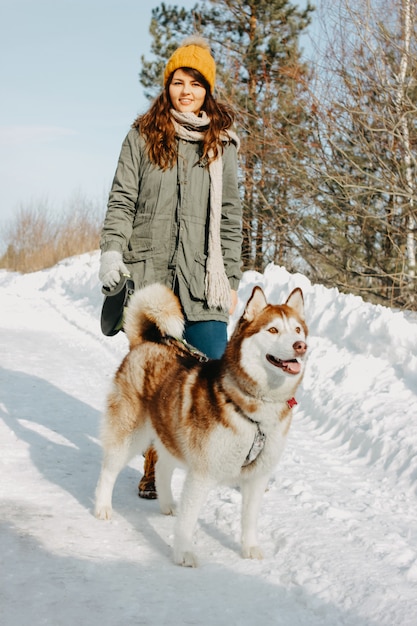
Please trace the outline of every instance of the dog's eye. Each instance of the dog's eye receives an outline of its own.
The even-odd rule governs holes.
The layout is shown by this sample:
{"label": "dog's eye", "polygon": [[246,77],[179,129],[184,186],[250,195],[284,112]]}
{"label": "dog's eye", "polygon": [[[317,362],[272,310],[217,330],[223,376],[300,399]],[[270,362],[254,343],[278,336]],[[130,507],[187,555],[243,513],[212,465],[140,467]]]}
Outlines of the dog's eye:
{"label": "dog's eye", "polygon": [[301,333],[301,329],[298,325],[295,329],[295,331],[298,335],[299,334]]}
{"label": "dog's eye", "polygon": [[271,327],[267,330],[272,334],[278,334],[278,329],[275,327]]}

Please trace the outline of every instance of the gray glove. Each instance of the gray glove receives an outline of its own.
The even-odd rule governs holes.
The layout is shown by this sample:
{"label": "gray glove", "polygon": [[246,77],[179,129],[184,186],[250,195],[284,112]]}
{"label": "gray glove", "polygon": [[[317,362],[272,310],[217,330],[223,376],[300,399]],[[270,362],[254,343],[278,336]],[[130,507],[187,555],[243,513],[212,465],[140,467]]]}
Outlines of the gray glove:
{"label": "gray glove", "polygon": [[105,287],[110,289],[116,286],[120,281],[122,274],[130,275],[129,271],[123,262],[122,254],[119,251],[112,250],[101,253],[100,261],[99,278],[103,285]]}

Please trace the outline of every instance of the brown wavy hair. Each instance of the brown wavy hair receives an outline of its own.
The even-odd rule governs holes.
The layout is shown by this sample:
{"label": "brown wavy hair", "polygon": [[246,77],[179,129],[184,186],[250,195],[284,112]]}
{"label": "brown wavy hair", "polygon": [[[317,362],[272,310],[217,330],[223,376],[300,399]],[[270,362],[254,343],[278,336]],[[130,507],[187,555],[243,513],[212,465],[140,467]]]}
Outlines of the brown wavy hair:
{"label": "brown wavy hair", "polygon": [[[174,166],[177,158],[177,144],[175,132],[170,113],[172,105],[169,95],[169,88],[175,71],[169,78],[163,91],[155,100],[149,110],[144,114],[139,116],[132,125],[145,139],[148,156],[152,163],[165,170]],[[202,84],[206,90],[205,100],[202,108],[210,119],[210,125],[205,130],[200,161],[209,164],[211,160],[216,159],[219,153],[219,149],[223,150],[223,141],[220,137],[221,132],[231,128],[235,120],[235,112],[229,105],[215,100],[210,91],[209,84],[199,72],[191,68],[180,68]],[[210,160],[208,156],[211,149],[213,155]]]}

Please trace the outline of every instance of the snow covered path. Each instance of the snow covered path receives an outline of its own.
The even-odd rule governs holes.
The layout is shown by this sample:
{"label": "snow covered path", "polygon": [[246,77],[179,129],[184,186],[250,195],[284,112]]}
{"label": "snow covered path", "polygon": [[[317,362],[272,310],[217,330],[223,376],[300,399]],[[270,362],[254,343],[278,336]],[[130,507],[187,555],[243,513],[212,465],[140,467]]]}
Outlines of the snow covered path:
{"label": "snow covered path", "polygon": [[[135,496],[143,461],[139,458],[121,473],[114,492],[114,519],[107,523],[95,519],[91,511],[101,458],[98,428],[108,384],[126,348],[125,337],[103,338],[98,325],[101,297],[97,278],[98,254],[72,258],[49,270],[26,276],[0,272],[0,622],[3,626],[88,624],[92,626],[162,625],[247,626],[259,623],[265,626],[415,626],[417,619],[417,322],[413,317],[365,304],[360,299],[312,286],[303,276],[290,276],[282,268],[270,267],[264,274],[246,273],[240,290],[240,311],[256,281],[262,284],[271,301],[282,302],[295,285],[304,289],[311,332],[311,353],[287,448],[265,495],[259,528],[266,559],[259,561],[242,560],[239,555],[239,492],[225,487],[211,492],[197,530],[201,567],[194,571],[174,566],[170,560],[173,520],[159,514],[157,502],[145,502]],[[175,473],[175,492],[180,493],[183,475]]]}

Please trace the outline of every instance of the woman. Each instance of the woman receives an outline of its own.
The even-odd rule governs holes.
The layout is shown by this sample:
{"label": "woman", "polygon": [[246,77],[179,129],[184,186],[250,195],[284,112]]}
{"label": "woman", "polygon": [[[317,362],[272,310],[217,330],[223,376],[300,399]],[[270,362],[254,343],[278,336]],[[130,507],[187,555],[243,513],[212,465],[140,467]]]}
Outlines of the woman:
{"label": "woman", "polygon": [[[161,282],[172,288],[179,297],[186,321],[185,340],[210,358],[220,358],[226,346],[228,317],[237,303],[237,290],[241,273],[241,208],[237,178],[237,154],[239,141],[232,129],[234,114],[230,107],[215,100],[213,96],[216,68],[215,63],[205,40],[193,36],[174,52],[167,64],[164,74],[164,88],[147,113],[137,118],[123,144],[109,199],[101,240],[100,280],[109,290],[117,286],[123,274],[130,274],[137,289],[154,282]],[[155,454],[148,451],[145,457],[145,474],[139,486],[139,496],[147,498],[156,498],[153,469]]]}

